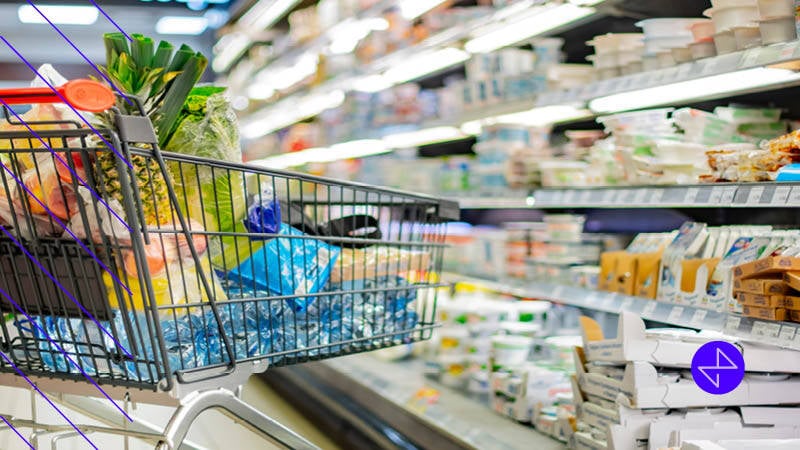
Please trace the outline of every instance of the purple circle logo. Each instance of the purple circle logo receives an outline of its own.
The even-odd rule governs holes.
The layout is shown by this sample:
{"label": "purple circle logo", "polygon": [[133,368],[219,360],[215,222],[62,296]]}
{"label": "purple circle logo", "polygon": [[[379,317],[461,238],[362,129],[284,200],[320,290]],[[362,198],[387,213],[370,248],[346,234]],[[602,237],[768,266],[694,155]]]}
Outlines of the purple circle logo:
{"label": "purple circle logo", "polygon": [[701,346],[693,356],[691,367],[692,376],[696,385],[706,392],[717,395],[729,393],[738,387],[744,378],[745,366],[743,357],[739,349],[731,343],[723,341],[712,341]]}

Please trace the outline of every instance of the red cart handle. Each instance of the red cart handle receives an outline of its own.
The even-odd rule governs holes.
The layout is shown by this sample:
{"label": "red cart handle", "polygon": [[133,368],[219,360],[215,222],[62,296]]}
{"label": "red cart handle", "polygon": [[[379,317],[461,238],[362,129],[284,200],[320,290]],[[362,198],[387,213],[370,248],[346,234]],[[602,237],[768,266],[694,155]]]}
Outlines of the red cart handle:
{"label": "red cart handle", "polygon": [[0,89],[0,97],[6,104],[29,104],[52,103],[63,103],[62,97],[72,106],[77,109],[89,112],[98,113],[110,109],[115,103],[115,97],[113,91],[105,85],[89,79],[80,79],[71,81],[56,89],[61,97],[48,87],[36,88]]}

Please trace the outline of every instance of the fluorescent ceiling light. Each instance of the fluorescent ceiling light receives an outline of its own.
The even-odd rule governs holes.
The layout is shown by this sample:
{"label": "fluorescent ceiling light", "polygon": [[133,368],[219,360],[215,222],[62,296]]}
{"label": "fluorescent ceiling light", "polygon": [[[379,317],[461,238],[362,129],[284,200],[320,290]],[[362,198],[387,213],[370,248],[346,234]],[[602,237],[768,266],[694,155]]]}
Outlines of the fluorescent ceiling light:
{"label": "fluorescent ceiling light", "polygon": [[445,0],[402,0],[399,6],[402,17],[408,20],[412,20],[424,14],[445,2]]}
{"label": "fluorescent ceiling light", "polygon": [[382,91],[392,87],[393,83],[381,75],[371,75],[354,79],[350,88],[355,91],[369,93],[373,93]]}
{"label": "fluorescent ceiling light", "polygon": [[253,32],[259,32],[267,29],[271,27],[300,2],[300,0],[261,0],[239,19],[238,23],[240,30],[247,30]]}
{"label": "fluorescent ceiling light", "polygon": [[399,84],[419,78],[429,74],[432,74],[456,65],[470,59],[469,53],[463,51],[455,48],[444,48],[442,49],[433,51],[402,61],[398,64],[385,72],[384,77],[391,82],[395,84]]}
{"label": "fluorescent ceiling light", "polygon": [[386,153],[390,151],[381,140],[357,140],[339,144],[326,148],[313,148],[300,151],[282,154],[247,163],[261,167],[277,169],[282,169],[299,166],[310,163],[324,163],[342,160],[359,158]]}
{"label": "fluorescent ceiling light", "polygon": [[469,135],[476,135],[480,133],[483,125],[502,124],[509,124],[531,126],[536,127],[545,126],[567,121],[590,117],[592,114],[589,110],[571,105],[552,105],[534,108],[530,110],[516,113],[501,115],[463,123],[460,128],[462,132]]}
{"label": "fluorescent ceiling light", "polygon": [[232,64],[246,51],[252,42],[251,38],[247,34],[235,32],[223,36],[214,48],[216,54],[212,63],[212,67],[215,72],[223,72],[229,69]]}
{"label": "fluorescent ceiling light", "polygon": [[389,25],[387,20],[380,18],[371,18],[360,20],[347,20],[331,28],[328,33],[330,41],[329,50],[332,54],[345,54],[352,53],[360,41],[364,39],[370,32],[380,30],[387,30]]}
{"label": "fluorescent ceiling light", "polygon": [[651,107],[666,104],[673,104],[689,100],[698,100],[722,94],[726,94],[779,84],[800,81],[800,74],[784,69],[760,68],[755,68],[701,78],[597,98],[589,102],[589,108],[593,111],[600,113],[609,113]]}
{"label": "fluorescent ceiling light", "polygon": [[264,85],[274,90],[282,90],[287,89],[304,80],[316,72],[318,65],[318,55],[314,53],[306,53],[299,57],[294,66],[275,68],[267,68],[259,72],[255,77],[259,84]]}
{"label": "fluorescent ceiling light", "polygon": [[191,16],[164,16],[157,21],[156,26],[156,33],[166,35],[198,35],[203,33],[208,27],[208,21],[205,17]]}
{"label": "fluorescent ceiling light", "polygon": [[22,5],[18,8],[18,18],[22,23],[31,24],[48,24],[42,15],[47,17],[53,24],[78,25],[93,25],[97,20],[99,14],[97,8],[90,6],[66,5],[39,5],[35,8],[28,4]]}
{"label": "fluorescent ceiling light", "polygon": [[589,16],[597,11],[593,8],[582,7],[570,4],[546,5],[530,8],[530,14],[523,18],[510,23],[499,24],[484,32],[479,31],[480,34],[465,44],[465,49],[471,53],[484,53],[512,45]]}
{"label": "fluorescent ceiling light", "polygon": [[383,138],[383,142],[390,148],[397,149],[411,148],[423,145],[456,140],[468,137],[456,127],[450,127],[444,126],[442,127],[437,127],[408,132],[392,134]]}
{"label": "fluorescent ceiling light", "polygon": [[247,88],[247,98],[254,100],[266,100],[272,97],[276,92],[273,87],[266,83],[257,83],[252,85]]}
{"label": "fluorescent ceiling light", "polygon": [[243,121],[242,134],[246,139],[255,139],[291,125],[297,122],[317,115],[328,109],[335,108],[342,104],[345,98],[345,93],[339,89],[327,93],[319,94],[313,93],[297,101],[292,98],[288,98],[271,106],[260,113],[253,114],[249,120]]}

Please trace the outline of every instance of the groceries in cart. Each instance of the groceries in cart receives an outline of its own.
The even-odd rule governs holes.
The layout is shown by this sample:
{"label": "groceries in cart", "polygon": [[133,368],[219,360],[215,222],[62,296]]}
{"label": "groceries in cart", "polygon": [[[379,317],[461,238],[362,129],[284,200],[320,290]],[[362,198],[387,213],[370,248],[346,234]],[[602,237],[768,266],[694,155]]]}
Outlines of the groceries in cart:
{"label": "groceries in cart", "polygon": [[[89,112],[75,104],[64,105],[43,90],[22,100],[12,91],[0,91],[5,117],[0,117],[0,246],[10,250],[0,256],[0,288],[16,300],[0,300],[3,309],[15,313],[10,338],[14,357],[44,372],[87,373],[113,382],[157,383],[175,372],[262,358],[275,365],[379,348],[426,338],[433,323],[434,306],[427,300],[435,283],[434,266],[440,261],[445,219],[436,216],[437,200],[242,165],[237,118],[222,86],[196,86],[208,62],[186,45],[179,48],[138,35],[107,34],[107,62],[102,74],[114,86],[86,80],[89,89],[119,90],[113,109]],[[48,65],[41,70],[47,85],[65,86],[66,81]],[[26,292],[26,287],[48,282],[47,292]],[[6,105],[32,104],[26,113]]]}

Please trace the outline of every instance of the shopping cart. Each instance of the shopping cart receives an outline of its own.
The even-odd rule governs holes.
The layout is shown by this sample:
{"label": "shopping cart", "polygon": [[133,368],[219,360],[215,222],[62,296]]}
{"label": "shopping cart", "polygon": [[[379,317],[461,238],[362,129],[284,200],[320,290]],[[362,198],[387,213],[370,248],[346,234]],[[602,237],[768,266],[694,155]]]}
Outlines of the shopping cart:
{"label": "shopping cart", "polygon": [[[428,339],[435,322],[436,295],[447,221],[458,219],[458,204],[427,196],[182,154],[162,152],[148,117],[124,115],[112,108],[106,114],[114,126],[88,126],[57,102],[66,98],[73,107],[99,111],[108,106],[87,105],[85,93],[72,100],[64,89],[59,96],[37,90],[0,91],[4,116],[0,123],[0,307],[5,315],[0,340],[0,385],[30,387],[18,373],[23,371],[42,391],[55,393],[53,399],[107,426],[79,426],[80,430],[133,436],[163,448],[198,448],[183,440],[196,416],[210,408],[218,408],[276,442],[292,448],[312,448],[311,444],[242,401],[237,393],[250,375],[275,367],[378,349]],[[129,423],[115,406],[98,399],[104,395],[117,400],[178,406],[164,430],[137,420]],[[11,423],[40,432],[77,434],[68,427],[39,423],[34,419],[12,419]],[[33,108],[25,114],[7,105],[24,103]],[[105,105],[107,92],[89,100]]]}

